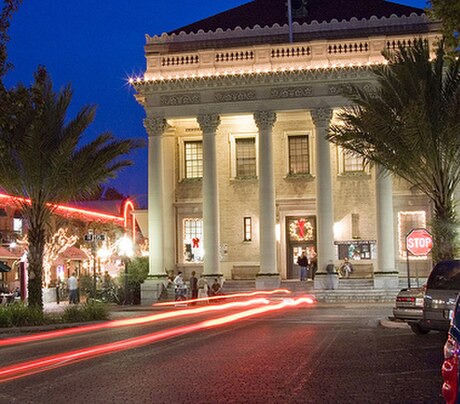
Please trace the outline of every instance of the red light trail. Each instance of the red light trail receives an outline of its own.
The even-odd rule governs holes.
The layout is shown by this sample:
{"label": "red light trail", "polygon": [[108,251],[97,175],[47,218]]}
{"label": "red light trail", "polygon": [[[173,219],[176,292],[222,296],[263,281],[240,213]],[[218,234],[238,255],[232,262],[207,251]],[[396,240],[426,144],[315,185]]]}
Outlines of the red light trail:
{"label": "red light trail", "polygon": [[18,337],[13,337],[0,340],[0,346],[8,346],[26,343],[36,341],[42,341],[48,339],[105,329],[137,325],[155,322],[161,320],[187,316],[209,312],[218,311],[235,308],[240,308],[258,304],[269,304],[268,300],[264,298],[258,298],[246,301],[235,302],[219,305],[194,308],[177,311],[170,311],[158,314],[119,320],[110,321],[102,323],[75,327],[67,329],[47,332]]}
{"label": "red light trail", "polygon": [[111,353],[136,348],[148,344],[197,331],[224,325],[253,316],[281,310],[286,308],[312,304],[316,301],[311,297],[308,296],[295,299],[287,299],[277,304],[258,307],[248,310],[210,320],[206,320],[198,323],[156,332],[142,336],[81,349],[49,356],[0,368],[0,382],[3,382],[30,375],[84,360]]}
{"label": "red light trail", "polygon": [[178,304],[185,304],[199,302],[205,302],[210,301],[227,299],[231,298],[248,297],[260,295],[270,295],[283,293],[286,294],[290,294],[291,291],[284,289],[276,289],[278,290],[249,292],[232,294],[214,296],[203,298],[180,301],[178,301],[155,303],[151,306],[170,306]]}

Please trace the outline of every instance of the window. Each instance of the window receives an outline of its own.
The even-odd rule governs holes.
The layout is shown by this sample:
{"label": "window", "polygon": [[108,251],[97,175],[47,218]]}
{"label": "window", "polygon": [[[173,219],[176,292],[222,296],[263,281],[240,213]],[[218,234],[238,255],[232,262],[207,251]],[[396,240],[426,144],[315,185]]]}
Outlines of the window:
{"label": "window", "polygon": [[[401,258],[406,258],[406,237],[409,232],[414,229],[426,227],[426,211],[406,211],[404,212],[399,212],[398,217],[398,223],[399,245],[399,253]],[[426,259],[426,257],[411,257],[415,259]]]}
{"label": "window", "polygon": [[23,220],[21,211],[17,210],[14,212],[13,221],[13,231],[21,235],[23,232]]}
{"label": "window", "polygon": [[256,164],[256,158],[255,137],[247,137],[245,138],[235,138],[236,162],[236,177],[257,177]]}
{"label": "window", "polygon": [[203,174],[203,156],[202,141],[184,141],[185,169],[185,178],[202,178]]}
{"label": "window", "polygon": [[357,155],[343,149],[339,147],[338,150],[338,168],[339,174],[351,174],[355,173],[359,174],[363,174],[367,172],[366,166],[365,166],[363,157]]}
{"label": "window", "polygon": [[244,233],[244,241],[251,241],[252,239],[252,218],[250,217],[244,217],[243,223]]}
{"label": "window", "polygon": [[202,262],[204,254],[203,247],[203,220],[200,218],[187,218],[183,220],[183,246],[184,262],[191,263]]}
{"label": "window", "polygon": [[364,161],[362,157],[360,156],[355,155],[348,152],[344,152],[343,159],[343,171],[344,173],[351,172],[364,172]]}
{"label": "window", "polygon": [[288,136],[289,162],[289,175],[304,174],[310,174],[309,147],[309,137],[306,135],[301,135],[299,136]]}

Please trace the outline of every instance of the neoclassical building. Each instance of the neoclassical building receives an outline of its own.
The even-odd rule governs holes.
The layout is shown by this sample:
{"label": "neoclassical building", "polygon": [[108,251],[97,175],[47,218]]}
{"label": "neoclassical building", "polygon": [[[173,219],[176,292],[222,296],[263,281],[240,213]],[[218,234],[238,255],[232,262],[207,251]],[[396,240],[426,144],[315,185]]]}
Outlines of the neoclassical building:
{"label": "neoclassical building", "polygon": [[[136,97],[146,110],[145,126],[149,141],[149,187],[148,228],[150,244],[150,276],[144,287],[145,297],[170,272],[182,271],[187,274],[194,270],[207,276],[225,279],[255,279],[258,288],[274,287],[283,279],[298,279],[296,258],[302,250],[317,261],[320,274],[331,260],[336,264],[348,256],[357,269],[356,275],[374,280],[375,287],[394,287],[406,273],[405,234],[414,227],[427,227],[431,211],[427,199],[401,180],[364,165],[362,159],[347,153],[327,141],[325,137],[337,111],[348,104],[342,94],[344,87],[353,84],[372,92],[374,77],[368,66],[384,63],[382,51],[411,45],[416,38],[424,38],[433,47],[439,33],[439,26],[428,21],[422,10],[380,0],[292,0],[292,25],[285,0],[254,0],[243,5],[171,32],[147,38],[145,75],[131,80],[137,92]],[[425,275],[431,264],[428,257],[410,264]]]}

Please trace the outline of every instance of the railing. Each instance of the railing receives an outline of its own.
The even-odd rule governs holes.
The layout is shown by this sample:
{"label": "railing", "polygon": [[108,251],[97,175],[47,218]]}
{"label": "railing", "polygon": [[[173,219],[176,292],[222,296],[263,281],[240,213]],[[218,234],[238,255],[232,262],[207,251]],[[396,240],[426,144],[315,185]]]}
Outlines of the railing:
{"label": "railing", "polygon": [[[405,36],[397,37],[377,37],[353,40],[327,41],[314,41],[303,43],[276,45],[260,45],[240,48],[221,50],[199,50],[194,53],[161,55],[157,54],[147,55],[147,70],[145,76],[145,80],[158,79],[197,77],[224,74],[292,69],[299,69],[362,65],[380,63],[384,61],[381,51],[385,50],[395,50],[400,46],[412,46],[417,38]],[[437,38],[436,33],[429,33],[423,37],[432,47]]]}

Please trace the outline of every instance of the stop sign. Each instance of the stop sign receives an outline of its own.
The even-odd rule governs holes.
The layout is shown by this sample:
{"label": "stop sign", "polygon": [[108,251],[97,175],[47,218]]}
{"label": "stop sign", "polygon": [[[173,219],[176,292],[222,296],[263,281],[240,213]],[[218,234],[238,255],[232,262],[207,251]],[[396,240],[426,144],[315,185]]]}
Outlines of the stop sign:
{"label": "stop sign", "polygon": [[406,247],[409,252],[413,255],[418,256],[422,256],[426,255],[431,251],[432,247],[432,236],[427,230],[422,228],[423,229],[414,229],[410,231],[406,237]]}

